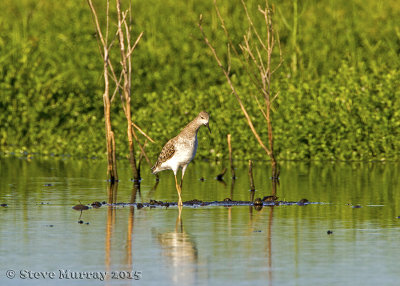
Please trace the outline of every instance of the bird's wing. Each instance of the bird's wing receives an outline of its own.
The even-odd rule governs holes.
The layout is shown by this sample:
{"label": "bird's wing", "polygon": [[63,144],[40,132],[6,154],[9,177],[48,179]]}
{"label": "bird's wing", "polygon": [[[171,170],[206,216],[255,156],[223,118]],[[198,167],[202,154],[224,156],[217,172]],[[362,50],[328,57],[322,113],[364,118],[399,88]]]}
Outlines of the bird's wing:
{"label": "bird's wing", "polygon": [[172,158],[175,153],[174,143],[174,139],[171,139],[166,143],[162,149],[157,161],[153,167],[152,168],[153,171],[160,165],[165,162],[171,158]]}

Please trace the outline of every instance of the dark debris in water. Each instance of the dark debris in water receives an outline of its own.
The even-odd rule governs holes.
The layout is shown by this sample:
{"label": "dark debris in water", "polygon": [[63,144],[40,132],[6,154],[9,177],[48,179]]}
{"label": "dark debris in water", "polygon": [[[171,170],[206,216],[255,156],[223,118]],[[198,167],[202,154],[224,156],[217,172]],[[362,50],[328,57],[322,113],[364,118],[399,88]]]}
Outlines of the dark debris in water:
{"label": "dark debris in water", "polygon": [[[260,198],[257,198],[254,202],[250,201],[234,201],[229,198],[227,198],[222,201],[208,201],[208,202],[195,199],[188,201],[183,201],[183,206],[194,207],[217,206],[254,206],[259,210],[266,206],[287,206],[298,205],[319,204],[315,202],[303,201],[304,200],[298,201],[264,201]],[[177,206],[177,202],[167,202],[152,200],[148,202],[138,203],[121,203],[107,204],[113,206],[119,206],[123,207],[128,206],[135,206],[139,209],[150,207],[150,208],[161,207]]]}
{"label": "dark debris in water", "polygon": [[328,236],[329,235],[333,234],[333,231],[329,230],[327,232]]}
{"label": "dark debris in water", "polygon": [[306,199],[301,199],[298,203],[298,205],[304,205],[308,203],[309,201]]}
{"label": "dark debris in water", "polygon": [[271,196],[267,196],[263,197],[262,201],[265,202],[273,202],[277,200],[279,198],[273,195],[269,195]]}
{"label": "dark debris in water", "polygon": [[103,205],[99,202],[97,200],[96,202],[94,202],[90,205],[94,208],[99,208]]}
{"label": "dark debris in water", "polygon": [[73,209],[78,211],[87,210],[89,209],[89,207],[85,205],[79,204],[77,205],[76,205],[72,207]]}
{"label": "dark debris in water", "polygon": [[5,203],[2,203],[0,206],[2,207],[6,207],[9,206]]}

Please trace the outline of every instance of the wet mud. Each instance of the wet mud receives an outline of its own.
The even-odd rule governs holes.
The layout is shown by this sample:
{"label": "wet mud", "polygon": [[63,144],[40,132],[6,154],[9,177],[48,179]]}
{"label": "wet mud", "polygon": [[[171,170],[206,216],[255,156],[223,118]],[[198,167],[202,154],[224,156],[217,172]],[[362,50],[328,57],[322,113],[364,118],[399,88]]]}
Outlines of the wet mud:
{"label": "wet mud", "polygon": [[[191,200],[183,202],[183,206],[190,207],[200,207],[221,206],[225,207],[240,206],[253,206],[257,207],[272,206],[290,206],[294,205],[301,206],[305,206],[309,204],[320,204],[317,202],[310,202],[305,199],[298,201],[282,201],[265,199],[258,198],[253,201],[235,201],[227,198],[222,201],[203,201],[196,199]],[[126,203],[122,202],[111,204],[106,204],[109,206],[122,206],[120,207],[129,206],[135,206],[139,209],[146,208],[165,207],[178,206],[177,202],[167,202],[152,200],[148,202],[136,203]]]}

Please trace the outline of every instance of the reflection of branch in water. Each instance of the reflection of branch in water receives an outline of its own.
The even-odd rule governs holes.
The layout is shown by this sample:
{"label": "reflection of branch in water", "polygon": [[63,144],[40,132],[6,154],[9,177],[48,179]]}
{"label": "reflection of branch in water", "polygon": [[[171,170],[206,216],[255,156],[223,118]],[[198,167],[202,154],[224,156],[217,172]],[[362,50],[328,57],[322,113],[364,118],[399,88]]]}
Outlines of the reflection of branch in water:
{"label": "reflection of branch in water", "polygon": [[[106,271],[109,272],[111,271],[111,241],[112,237],[113,227],[115,223],[115,217],[116,209],[113,205],[109,205],[107,211],[106,235],[105,242],[105,259]],[[108,204],[112,204],[116,203],[117,199],[117,197],[118,183],[110,183],[108,186]]]}
{"label": "reflection of branch in water", "polygon": [[[229,234],[231,234],[231,228],[232,212],[232,207],[228,207],[228,224]],[[230,196],[230,200],[233,201],[233,197],[235,182],[237,181],[234,179],[232,179],[231,183]]]}
{"label": "reflection of branch in water", "polygon": [[148,200],[153,197],[154,194],[159,184],[159,180],[156,180],[155,184],[154,185],[150,191],[149,192],[147,196],[147,198]]}
{"label": "reflection of branch in water", "polygon": [[[128,271],[132,271],[133,270],[132,259],[132,238],[134,222],[134,206],[132,205],[131,204],[130,209],[128,221],[127,235],[126,248],[126,263],[125,263],[127,272]],[[131,197],[130,202],[132,204],[136,202],[136,197],[138,192],[140,195],[140,183],[138,182],[134,182],[132,189]]]}
{"label": "reflection of branch in water", "polygon": [[269,285],[272,285],[272,280],[273,282],[272,275],[272,230],[273,216],[274,206],[270,206],[272,207],[269,207],[269,218],[268,222],[267,239],[267,248],[268,266],[268,277]]}
{"label": "reflection of branch in water", "polygon": [[236,180],[234,178],[231,182],[230,197],[230,198],[233,202],[234,199],[233,198],[234,188]]}
{"label": "reflection of branch in water", "polygon": [[175,232],[157,233],[153,230],[153,234],[156,238],[162,249],[162,254],[167,260],[171,268],[170,273],[171,273],[173,282],[182,285],[191,285],[195,284],[198,259],[198,253],[196,245],[188,234],[184,231],[181,213],[182,211],[182,207],[180,207],[175,226]]}
{"label": "reflection of branch in water", "polygon": [[227,170],[227,168],[224,168],[221,173],[217,175],[215,179],[219,181],[223,181],[223,177],[225,174]]}

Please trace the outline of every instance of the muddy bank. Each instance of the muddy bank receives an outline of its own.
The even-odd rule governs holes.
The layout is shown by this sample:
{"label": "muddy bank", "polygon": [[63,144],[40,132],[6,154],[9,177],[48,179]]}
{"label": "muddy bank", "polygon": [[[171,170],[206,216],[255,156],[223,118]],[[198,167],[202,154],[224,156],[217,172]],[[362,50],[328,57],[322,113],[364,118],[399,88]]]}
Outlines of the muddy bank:
{"label": "muddy bank", "polygon": [[[273,206],[289,206],[293,205],[304,206],[310,204],[320,204],[317,202],[310,202],[307,200],[303,199],[299,201],[264,201],[260,199],[256,199],[255,201],[235,201],[228,199],[221,201],[203,201],[195,199],[193,200],[183,202],[183,206],[192,207],[222,206],[226,207],[237,206],[252,206],[256,207]],[[108,206],[134,206],[140,209],[146,207],[154,208],[157,207],[166,207],[177,206],[177,202],[167,202],[152,200],[150,202],[136,203],[126,203],[122,202],[111,204],[105,204]]]}

